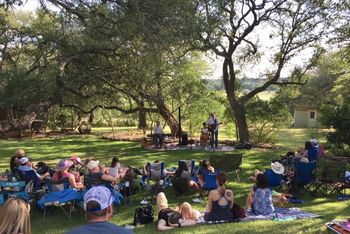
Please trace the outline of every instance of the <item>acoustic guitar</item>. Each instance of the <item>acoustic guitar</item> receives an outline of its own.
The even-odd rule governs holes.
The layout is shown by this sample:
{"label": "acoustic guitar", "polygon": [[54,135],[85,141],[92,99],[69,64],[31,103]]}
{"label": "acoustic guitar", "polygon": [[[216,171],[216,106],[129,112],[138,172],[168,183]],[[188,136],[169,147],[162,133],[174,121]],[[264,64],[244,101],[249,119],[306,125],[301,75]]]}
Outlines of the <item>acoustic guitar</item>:
{"label": "acoustic guitar", "polygon": [[215,128],[223,123],[221,122],[217,124],[215,124],[207,125],[208,131],[210,132],[215,129],[217,129]]}

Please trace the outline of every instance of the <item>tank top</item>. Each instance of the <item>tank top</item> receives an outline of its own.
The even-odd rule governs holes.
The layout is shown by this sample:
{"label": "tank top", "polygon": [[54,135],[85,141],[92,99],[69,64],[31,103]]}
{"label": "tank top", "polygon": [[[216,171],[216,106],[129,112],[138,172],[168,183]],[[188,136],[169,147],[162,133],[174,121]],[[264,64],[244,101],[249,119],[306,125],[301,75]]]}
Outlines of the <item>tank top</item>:
{"label": "tank top", "polygon": [[[214,201],[212,201],[212,208],[211,212],[207,213],[204,218],[205,218],[206,221],[225,220],[232,220],[233,218],[233,214],[231,210],[230,203],[232,201],[228,200],[225,196],[220,196],[218,200]],[[227,204],[223,206],[221,205],[220,204],[221,199],[225,199],[227,203]]]}
{"label": "tank top", "polygon": [[274,212],[274,207],[272,201],[272,191],[270,188],[266,188],[263,189],[259,188],[258,187],[254,193],[254,196],[252,205],[252,209],[255,215],[266,215],[270,214]]}

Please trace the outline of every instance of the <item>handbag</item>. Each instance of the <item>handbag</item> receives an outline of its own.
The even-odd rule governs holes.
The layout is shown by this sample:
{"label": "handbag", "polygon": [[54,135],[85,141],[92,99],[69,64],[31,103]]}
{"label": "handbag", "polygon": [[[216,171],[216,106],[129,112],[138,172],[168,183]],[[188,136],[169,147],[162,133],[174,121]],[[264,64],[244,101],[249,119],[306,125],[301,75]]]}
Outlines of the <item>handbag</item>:
{"label": "handbag", "polygon": [[140,207],[135,209],[134,220],[134,225],[137,226],[141,225],[142,224],[146,224],[152,222],[153,222],[154,218],[154,211],[151,204],[148,205],[143,207]]}
{"label": "handbag", "polygon": [[247,217],[245,209],[244,209],[239,205],[235,203],[234,202],[232,209],[233,217],[234,219],[238,219]]}

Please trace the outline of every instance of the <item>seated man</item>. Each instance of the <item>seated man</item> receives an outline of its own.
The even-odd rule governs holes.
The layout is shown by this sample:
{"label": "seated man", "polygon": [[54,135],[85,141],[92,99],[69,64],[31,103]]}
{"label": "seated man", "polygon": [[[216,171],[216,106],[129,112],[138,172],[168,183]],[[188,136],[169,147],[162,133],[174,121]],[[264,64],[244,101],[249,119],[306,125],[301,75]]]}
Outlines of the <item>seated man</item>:
{"label": "seated man", "polygon": [[101,171],[99,166],[99,162],[98,160],[94,161],[95,160],[90,160],[88,164],[87,163],[88,174],[85,175],[84,183],[86,184],[88,182],[88,178],[90,178],[94,180],[99,180],[102,182],[106,182],[106,184],[109,188],[111,185],[111,184],[116,182],[117,181],[117,177],[114,177],[106,174]]}
{"label": "seated man", "polygon": [[45,177],[51,175],[47,172],[41,175],[36,171],[33,168],[32,162],[26,157],[22,157],[19,161],[21,165],[22,166],[17,167],[18,174],[19,174],[21,178],[27,182],[32,181],[33,181],[35,189],[36,187],[37,189],[40,185],[40,181],[45,178]]}
{"label": "seated man", "polygon": [[113,201],[111,192],[106,187],[102,186],[98,186],[90,189],[84,196],[84,208],[87,215],[88,223],[65,233],[67,234],[96,233],[96,234],[105,233],[115,233],[126,234],[133,233],[132,231],[118,226],[107,221],[112,218],[113,214]]}
{"label": "seated man", "polygon": [[158,149],[162,148],[164,139],[164,133],[163,129],[160,124],[160,121],[158,120],[156,125],[153,130],[153,135],[154,133],[153,139],[155,146],[156,149]]}

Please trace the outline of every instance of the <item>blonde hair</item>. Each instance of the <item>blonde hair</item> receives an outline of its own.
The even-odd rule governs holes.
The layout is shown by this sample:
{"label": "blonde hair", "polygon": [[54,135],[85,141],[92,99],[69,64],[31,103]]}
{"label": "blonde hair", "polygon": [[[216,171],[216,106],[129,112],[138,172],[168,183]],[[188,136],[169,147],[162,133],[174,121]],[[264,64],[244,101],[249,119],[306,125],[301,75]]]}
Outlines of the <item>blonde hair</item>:
{"label": "blonde hair", "polygon": [[16,157],[20,157],[19,156],[23,157],[25,154],[25,153],[24,149],[18,149],[15,154]]}
{"label": "blonde hair", "polygon": [[196,220],[197,218],[196,212],[195,211],[192,207],[188,202],[184,202],[180,205],[179,210],[179,211],[182,215],[183,219],[192,220]]}
{"label": "blonde hair", "polygon": [[163,209],[168,208],[168,202],[166,197],[164,193],[163,192],[159,192],[161,193],[158,193],[157,198],[157,208],[158,212]]}
{"label": "blonde hair", "polygon": [[19,233],[27,234],[31,234],[30,216],[29,211],[30,213],[30,206],[24,200],[17,198],[11,198],[0,208],[0,234]]}

